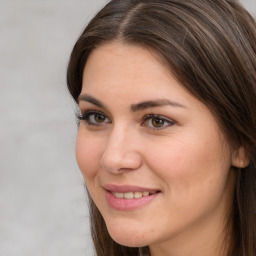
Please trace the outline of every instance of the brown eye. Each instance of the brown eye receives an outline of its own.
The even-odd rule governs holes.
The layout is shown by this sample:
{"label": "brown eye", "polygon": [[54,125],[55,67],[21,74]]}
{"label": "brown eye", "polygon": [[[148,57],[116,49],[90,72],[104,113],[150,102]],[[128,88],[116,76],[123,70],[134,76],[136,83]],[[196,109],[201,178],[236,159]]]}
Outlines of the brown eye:
{"label": "brown eye", "polygon": [[143,125],[144,126],[154,129],[158,129],[168,127],[166,126],[171,126],[175,124],[175,122],[171,120],[161,116],[155,115],[149,115],[144,118]]}
{"label": "brown eye", "polygon": [[100,112],[96,111],[87,111],[80,119],[80,120],[84,120],[88,125],[93,125],[95,126],[100,125],[104,125],[106,123],[111,123],[111,120],[104,114]]}
{"label": "brown eye", "polygon": [[164,120],[157,118],[152,118],[152,122],[151,120],[152,126],[153,126],[157,128],[162,127],[164,126],[165,122]]}
{"label": "brown eye", "polygon": [[106,119],[106,117],[104,115],[100,114],[93,114],[95,115],[91,117],[95,119],[94,120],[98,123],[103,123]]}

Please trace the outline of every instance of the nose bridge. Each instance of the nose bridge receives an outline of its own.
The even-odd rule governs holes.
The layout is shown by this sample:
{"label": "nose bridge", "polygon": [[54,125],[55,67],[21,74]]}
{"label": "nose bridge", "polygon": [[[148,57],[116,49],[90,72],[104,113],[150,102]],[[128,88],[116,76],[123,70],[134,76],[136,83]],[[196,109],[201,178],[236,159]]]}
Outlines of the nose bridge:
{"label": "nose bridge", "polygon": [[136,138],[135,131],[131,128],[130,128],[125,125],[113,126],[113,128],[107,141],[106,146],[101,159],[101,164],[103,168],[110,172],[119,172],[123,170],[133,170],[139,168],[141,161],[140,155],[138,151],[137,152],[137,147],[135,141],[135,136]]}
{"label": "nose bridge", "polygon": [[128,134],[131,133],[127,127],[128,126],[122,125],[118,126],[114,126],[109,137],[108,142],[106,146],[106,151],[107,149],[114,150],[122,150],[126,151],[124,150],[128,148],[123,146],[126,145],[127,147],[129,142],[128,138]]}

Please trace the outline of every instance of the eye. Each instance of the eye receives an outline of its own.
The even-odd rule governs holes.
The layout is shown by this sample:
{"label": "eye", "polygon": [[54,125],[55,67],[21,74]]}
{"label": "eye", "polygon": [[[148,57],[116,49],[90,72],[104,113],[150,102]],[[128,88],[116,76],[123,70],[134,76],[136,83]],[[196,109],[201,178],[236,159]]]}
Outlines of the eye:
{"label": "eye", "polygon": [[157,115],[148,115],[144,118],[142,126],[143,125],[153,129],[159,129],[164,128],[168,126],[171,126],[175,124],[175,122],[167,118]]}
{"label": "eye", "polygon": [[84,115],[78,116],[79,121],[80,120],[84,120],[88,125],[92,125],[97,126],[102,125],[106,123],[110,123],[111,122],[109,118],[104,114],[102,112],[96,111],[88,111],[83,114]]}

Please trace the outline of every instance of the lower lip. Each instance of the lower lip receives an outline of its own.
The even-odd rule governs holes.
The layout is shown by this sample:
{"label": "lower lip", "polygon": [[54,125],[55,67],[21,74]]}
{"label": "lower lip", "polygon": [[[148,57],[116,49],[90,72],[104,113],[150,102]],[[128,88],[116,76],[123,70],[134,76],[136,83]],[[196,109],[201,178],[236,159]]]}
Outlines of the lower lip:
{"label": "lower lip", "polygon": [[106,192],[106,197],[108,202],[111,207],[117,210],[126,211],[135,209],[143,206],[147,204],[154,199],[160,194],[158,193],[157,193],[144,197],[132,199],[121,199],[114,196],[111,192],[107,191]]}

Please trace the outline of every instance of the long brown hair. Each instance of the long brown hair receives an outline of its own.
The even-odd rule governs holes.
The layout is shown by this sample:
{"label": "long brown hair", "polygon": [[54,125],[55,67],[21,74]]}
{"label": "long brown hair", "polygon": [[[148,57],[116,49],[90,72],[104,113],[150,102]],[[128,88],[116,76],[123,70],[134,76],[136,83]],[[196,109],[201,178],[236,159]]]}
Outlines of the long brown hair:
{"label": "long brown hair", "polygon": [[[192,94],[205,104],[214,115],[227,139],[235,147],[243,146],[250,159],[250,163],[245,169],[236,169],[237,175],[232,213],[229,224],[234,234],[228,255],[237,256],[256,256],[256,250],[256,25],[254,20],[236,0],[112,0],[95,16],[82,33],[74,47],[71,55],[67,73],[67,82],[70,93],[76,102],[81,91],[83,70],[90,53],[100,45],[113,40],[118,40],[123,43],[139,45],[153,50],[161,59],[180,83]],[[102,216],[90,198],[91,230],[97,256],[128,256],[137,255],[142,248],[131,248],[117,244],[109,235]]]}

